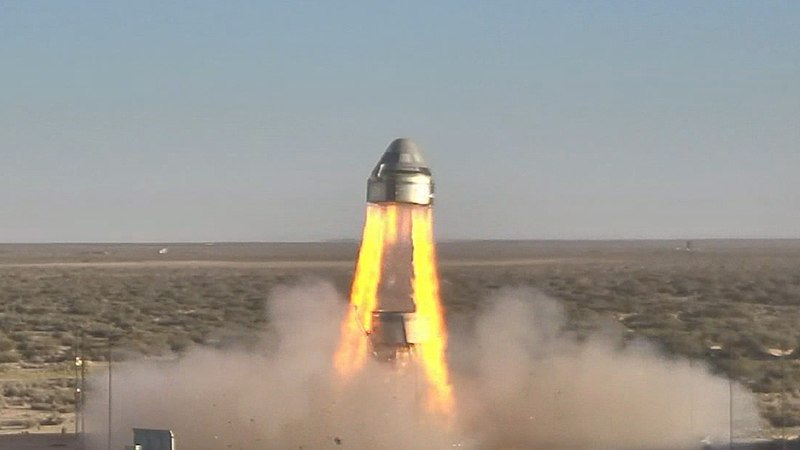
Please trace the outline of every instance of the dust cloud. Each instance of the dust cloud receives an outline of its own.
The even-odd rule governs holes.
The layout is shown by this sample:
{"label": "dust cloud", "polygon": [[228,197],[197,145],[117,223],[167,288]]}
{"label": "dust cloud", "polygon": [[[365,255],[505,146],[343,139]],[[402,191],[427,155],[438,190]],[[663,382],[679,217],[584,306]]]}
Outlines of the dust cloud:
{"label": "dust cloud", "polygon": [[[197,348],[176,362],[141,362],[119,364],[113,374],[113,449],[132,444],[131,427],[174,429],[178,448],[205,449],[473,449],[653,449],[696,448],[704,435],[728,440],[729,382],[711,375],[699,364],[665,359],[646,344],[623,345],[608,333],[579,342],[562,331],[565,315],[556,301],[530,290],[504,289],[486,301],[484,311],[451,328],[450,355],[457,406],[454,418],[431,417],[423,411],[417,372],[412,367],[399,373],[373,360],[352,380],[340,381],[331,367],[346,303],[329,283],[313,281],[274,290],[266,306],[270,324],[257,351]],[[87,413],[90,448],[106,448],[107,406],[106,378],[99,376],[93,381]],[[737,387],[737,420],[757,421],[756,411],[747,393]]]}
{"label": "dust cloud", "polygon": [[[618,332],[607,330],[580,342],[563,331],[566,318],[563,310],[556,301],[537,292],[523,289],[503,289],[494,296],[477,319],[472,333],[460,340],[451,359],[463,366],[457,391],[461,402],[460,424],[473,431],[482,448],[601,449],[676,449],[699,448],[701,439],[728,442],[729,427],[730,386],[728,380],[712,376],[701,363],[667,359],[646,342],[633,342],[623,346]],[[753,398],[741,386],[733,385],[735,429],[752,431],[759,423]]]}

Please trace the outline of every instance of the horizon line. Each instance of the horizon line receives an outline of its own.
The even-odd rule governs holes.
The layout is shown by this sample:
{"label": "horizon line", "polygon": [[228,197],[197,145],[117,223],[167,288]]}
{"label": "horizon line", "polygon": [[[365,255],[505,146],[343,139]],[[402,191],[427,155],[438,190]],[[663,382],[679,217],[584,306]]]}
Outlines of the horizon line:
{"label": "horizon line", "polygon": [[[168,244],[175,245],[187,245],[248,244],[320,244],[357,243],[362,240],[358,238],[341,238],[339,239],[298,240],[222,240],[218,241],[210,240],[177,240],[171,241],[167,240],[145,241],[24,241],[0,242],[0,245],[164,245]],[[654,242],[679,241],[787,241],[800,240],[800,236],[796,237],[748,237],[646,237],[616,238],[612,237],[606,238],[448,238],[436,239],[437,243],[470,242],[641,242],[645,241]]]}

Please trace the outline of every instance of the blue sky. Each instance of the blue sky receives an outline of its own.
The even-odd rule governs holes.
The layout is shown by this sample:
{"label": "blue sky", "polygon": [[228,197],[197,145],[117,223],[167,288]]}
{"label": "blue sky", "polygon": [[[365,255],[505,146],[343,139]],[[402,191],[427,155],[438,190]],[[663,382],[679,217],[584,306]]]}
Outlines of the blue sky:
{"label": "blue sky", "polygon": [[443,238],[615,238],[800,237],[800,2],[587,2],[583,1],[297,2],[32,2],[19,0],[0,4],[0,242],[103,241],[272,241],[356,238],[362,226],[366,177],[392,138],[410,136],[423,150],[437,181],[437,234]]}

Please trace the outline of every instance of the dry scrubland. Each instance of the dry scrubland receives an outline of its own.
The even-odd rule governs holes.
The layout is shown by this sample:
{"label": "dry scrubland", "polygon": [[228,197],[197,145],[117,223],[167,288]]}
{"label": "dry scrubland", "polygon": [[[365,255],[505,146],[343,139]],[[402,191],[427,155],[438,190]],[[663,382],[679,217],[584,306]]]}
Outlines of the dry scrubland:
{"label": "dry scrubland", "polygon": [[[174,244],[163,256],[157,252],[163,245],[0,245],[0,406],[0,431],[71,428],[74,405],[72,360],[76,342],[81,342],[92,371],[104,370],[109,340],[114,341],[114,359],[131,360],[144,357],[174,357],[194,345],[223,346],[251,346],[271,327],[263,307],[273,286],[319,276],[334,283],[342,294],[347,292],[357,245],[344,242],[317,244]],[[617,328],[629,339],[647,337],[661,347],[667,357],[685,357],[707,362],[716,372],[734,376],[759,396],[762,415],[772,427],[800,425],[800,350],[782,360],[770,355],[770,350],[800,347],[800,241],[695,241],[692,252],[683,251],[684,241],[642,241],[634,242],[456,242],[440,244],[442,294],[450,321],[465,327],[493,290],[506,286],[531,286],[562,301],[570,316],[568,331],[578,339],[590,333]]]}

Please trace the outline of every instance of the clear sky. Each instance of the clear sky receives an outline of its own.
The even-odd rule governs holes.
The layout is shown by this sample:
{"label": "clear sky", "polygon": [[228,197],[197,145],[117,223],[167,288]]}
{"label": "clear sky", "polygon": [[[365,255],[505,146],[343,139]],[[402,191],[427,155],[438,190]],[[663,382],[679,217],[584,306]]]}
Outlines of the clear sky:
{"label": "clear sky", "polygon": [[99,241],[270,241],[357,238],[361,231],[367,175],[389,142],[400,135],[413,138],[423,150],[437,181],[436,230],[441,238],[603,238],[800,237],[800,1],[601,1],[362,1],[271,2],[51,1],[0,1],[0,242]]}

